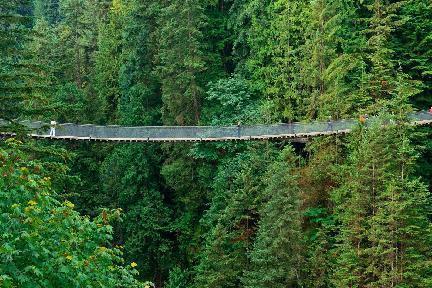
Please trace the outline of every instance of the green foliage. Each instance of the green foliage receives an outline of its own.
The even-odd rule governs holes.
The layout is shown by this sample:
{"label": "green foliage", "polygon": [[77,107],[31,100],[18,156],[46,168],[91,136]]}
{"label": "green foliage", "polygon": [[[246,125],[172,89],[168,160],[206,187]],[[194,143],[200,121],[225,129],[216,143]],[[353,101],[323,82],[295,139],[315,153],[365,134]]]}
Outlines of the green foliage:
{"label": "green foliage", "polygon": [[259,213],[261,216],[258,226],[257,234],[252,251],[250,252],[251,264],[249,268],[245,273],[244,282],[244,287],[294,287],[301,284],[301,269],[303,261],[302,256],[302,240],[300,202],[300,192],[298,182],[298,178],[293,168],[298,161],[292,148],[288,146],[281,153],[278,160],[272,163],[265,178],[267,187],[264,192],[265,203]]}
{"label": "green foliage", "polygon": [[157,72],[162,84],[163,116],[165,123],[182,125],[195,123],[199,123],[202,92],[202,87],[197,78],[198,74],[204,70],[204,64],[200,41],[202,37],[201,29],[204,24],[204,9],[205,1],[193,0],[184,1],[176,0],[171,0],[165,2],[161,10],[160,18],[158,22],[159,27],[158,36],[158,44],[159,48],[157,58]]}
{"label": "green foliage", "polygon": [[101,24],[100,31],[98,37],[98,49],[95,53],[95,89],[97,90],[98,96],[103,106],[104,118],[107,122],[114,122],[118,120],[117,109],[120,96],[119,73],[122,62],[121,59],[121,50],[124,46],[124,42],[122,36],[126,12],[125,5],[120,1],[114,1],[110,9],[107,22]]}
{"label": "green foliage", "polygon": [[306,150],[309,154],[307,165],[302,165],[300,170],[299,183],[301,191],[302,206],[304,210],[304,216],[302,224],[304,235],[303,245],[308,248],[304,251],[305,262],[302,268],[302,284],[306,287],[331,287],[331,272],[333,260],[333,256],[330,251],[334,246],[334,230],[336,226],[333,211],[334,207],[329,198],[329,194],[338,187],[340,165],[344,158],[344,149],[342,139],[338,138],[329,137],[322,139],[316,139],[307,144]]}
{"label": "green foliage", "polygon": [[233,43],[235,35],[228,24],[232,5],[232,0],[219,0],[221,1],[210,0],[204,12],[206,23],[202,30],[204,30],[202,44],[203,57],[206,64],[206,70],[205,74],[201,75],[200,80],[206,82],[221,78],[234,72],[236,63],[232,54],[233,52]]}
{"label": "green foliage", "polygon": [[49,109],[49,105],[45,93],[47,89],[47,80],[44,76],[44,67],[36,61],[35,57],[29,51],[28,46],[33,36],[31,29],[33,22],[31,15],[32,1],[16,1],[3,2],[0,12],[0,110],[0,118],[10,120],[15,120],[24,116],[36,118]]}
{"label": "green foliage", "polygon": [[187,276],[188,276],[186,272],[182,271],[179,267],[176,267],[170,271],[170,274],[168,282],[166,287],[169,288],[184,288],[188,287],[187,284]]}
{"label": "green foliage", "polygon": [[[122,287],[134,282],[132,269],[121,267],[121,252],[110,244],[124,246],[126,263],[133,263],[143,279],[152,279],[158,287],[430,287],[430,260],[429,195],[418,176],[429,182],[431,177],[429,128],[420,128],[413,132],[402,125],[412,105],[421,110],[431,105],[431,4],[429,0],[394,1],[382,0],[343,1],[257,0],[33,0],[9,0],[0,6],[0,118],[13,119],[31,118],[66,122],[137,125],[240,125],[329,119],[356,118],[362,113],[377,114],[384,111],[394,115],[386,120],[387,128],[369,122],[355,130],[352,137],[322,137],[306,144],[238,142],[126,145],[111,144],[26,142],[21,147],[27,154],[9,165],[17,176],[0,180],[26,192],[0,196],[21,201],[14,209],[6,204],[7,217],[35,217],[35,222],[17,222],[2,237],[15,245],[27,245],[27,250],[7,249],[0,268],[20,271],[7,274],[2,283],[14,287],[66,287],[97,286],[93,281],[104,279],[98,285],[106,287]],[[123,209],[125,217],[114,219],[113,228],[106,224],[107,210]],[[61,146],[76,155],[67,163],[73,177],[64,174],[66,156]],[[72,201],[84,216],[78,216],[64,199]],[[9,148],[5,155],[11,159],[20,153]],[[87,258],[94,256],[96,266],[85,265]],[[55,252],[59,253],[45,261],[37,261]],[[24,132],[17,127],[7,127],[9,131]],[[22,225],[28,234],[17,234]],[[58,245],[49,239],[65,239]],[[413,145],[408,140],[408,133],[412,133]]]}
{"label": "green foliage", "polygon": [[408,131],[403,127],[392,125],[385,128],[381,127],[382,122],[370,124],[368,129],[360,131],[350,144],[350,155],[344,170],[343,184],[332,196],[335,202],[337,220],[341,223],[336,250],[337,259],[334,269],[333,284],[337,287],[355,286],[360,287],[384,287],[392,285],[396,287],[427,287],[431,285],[430,252],[431,227],[428,218],[430,205],[426,188],[419,180],[412,176],[415,153],[407,137]]}
{"label": "green foliage", "polygon": [[105,198],[105,205],[115,208],[120,208],[125,211],[124,220],[116,225],[116,241],[125,246],[126,250],[126,258],[139,264],[138,268],[145,277],[157,277],[152,273],[166,273],[167,269],[171,268],[170,253],[173,243],[165,236],[171,232],[171,211],[165,204],[164,196],[160,192],[160,184],[154,180],[159,179],[154,166],[160,161],[157,156],[157,151],[151,147],[139,147],[128,145],[114,150],[104,162],[101,168],[103,191]]}
{"label": "green foliage", "polygon": [[144,125],[155,124],[159,122],[161,101],[159,91],[159,85],[154,76],[151,65],[155,58],[155,51],[151,48],[155,45],[154,32],[155,18],[159,10],[156,2],[144,3],[134,0],[128,2],[127,13],[122,33],[123,39],[122,38],[123,47],[121,56],[122,64],[119,71],[120,99],[118,107],[117,107],[121,124],[131,125]]}
{"label": "green foliage", "polygon": [[267,101],[266,106],[266,113],[267,121],[272,121],[281,117],[290,120],[297,118],[296,112],[301,105],[303,94],[298,90],[299,80],[299,68],[297,64],[300,59],[300,47],[304,42],[303,36],[304,30],[303,19],[309,17],[304,1],[287,1],[286,0],[269,3],[271,1],[250,1],[245,8],[251,14],[251,27],[248,36],[248,41],[250,48],[251,57],[247,58],[246,67],[251,74],[253,79],[252,83],[265,97]]}
{"label": "green foliage", "polygon": [[[241,283],[241,277],[249,266],[249,259],[248,255],[253,246],[253,239],[257,230],[258,212],[265,187],[263,180],[267,167],[274,158],[275,151],[270,147],[263,145],[255,145],[247,151],[238,154],[235,158],[229,159],[219,165],[218,172],[214,181],[210,207],[202,219],[206,232],[202,252],[199,256],[199,263],[196,268],[195,287],[239,287]],[[266,153],[260,153],[263,148]]]}
{"label": "green foliage", "polygon": [[432,54],[431,45],[432,37],[431,20],[432,7],[430,1],[419,0],[417,1],[409,1],[401,8],[401,26],[398,32],[400,36],[395,41],[395,50],[399,63],[403,66],[405,71],[414,79],[421,80],[423,84],[422,89],[423,91],[416,96],[413,100],[414,104],[420,108],[428,107],[432,106],[432,102],[430,98],[432,91]]}
{"label": "green foliage", "polygon": [[34,3],[35,16],[40,19],[42,19],[42,18],[50,24],[57,24],[60,20],[60,0],[35,0]]}
{"label": "green foliage", "polygon": [[205,106],[203,110],[204,112],[203,121],[208,124],[217,126],[218,125],[235,125],[240,122],[241,124],[256,123],[260,118],[260,113],[257,101],[248,86],[246,81],[239,77],[232,77],[227,79],[222,79],[214,83],[209,83],[209,88],[207,92]]}
{"label": "green foliage", "polygon": [[109,217],[106,211],[94,220],[81,216],[73,210],[74,206],[69,200],[62,203],[57,200],[57,194],[51,189],[51,179],[44,169],[44,163],[30,158],[20,150],[20,144],[9,140],[8,146],[3,146],[0,150],[0,196],[1,202],[0,233],[0,287],[87,287],[141,287],[145,286],[132,279],[137,270],[123,267],[122,252],[117,248],[109,246],[112,239],[112,229],[107,222]]}

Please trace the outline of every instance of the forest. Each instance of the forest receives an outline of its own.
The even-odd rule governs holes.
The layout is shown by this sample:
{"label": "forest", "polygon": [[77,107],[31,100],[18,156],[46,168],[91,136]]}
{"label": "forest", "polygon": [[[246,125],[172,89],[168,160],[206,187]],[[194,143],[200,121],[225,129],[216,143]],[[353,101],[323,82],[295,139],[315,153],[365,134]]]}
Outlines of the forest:
{"label": "forest", "polygon": [[[36,288],[41,287],[243,288],[383,288],[432,287],[432,127],[409,125],[408,114],[432,107],[432,2],[428,0],[0,0],[0,118],[10,123],[0,127],[0,132],[14,132],[14,137],[0,136],[0,287]],[[137,126],[202,126],[243,125],[356,119],[365,114],[375,116],[365,125],[360,121],[351,134],[316,137],[304,143],[279,140],[200,143],[112,143],[33,140],[22,120],[56,121],[62,123]]]}

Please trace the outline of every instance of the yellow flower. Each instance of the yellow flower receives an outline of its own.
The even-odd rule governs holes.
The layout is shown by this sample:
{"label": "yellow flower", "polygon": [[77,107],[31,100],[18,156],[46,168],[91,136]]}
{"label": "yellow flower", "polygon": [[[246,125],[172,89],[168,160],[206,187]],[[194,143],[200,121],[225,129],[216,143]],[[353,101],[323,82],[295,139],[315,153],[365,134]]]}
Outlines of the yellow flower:
{"label": "yellow flower", "polygon": [[74,204],[69,201],[66,201],[64,202],[65,206],[66,206],[72,209],[74,208]]}
{"label": "yellow flower", "polygon": [[32,206],[37,205],[37,202],[33,200],[29,200],[31,201],[28,201],[28,205]]}
{"label": "yellow flower", "polygon": [[65,257],[67,258],[65,259],[72,260],[73,258],[73,256],[69,255]]}
{"label": "yellow flower", "polygon": [[133,262],[130,264],[132,268],[134,268],[138,266],[138,264],[134,262]]}

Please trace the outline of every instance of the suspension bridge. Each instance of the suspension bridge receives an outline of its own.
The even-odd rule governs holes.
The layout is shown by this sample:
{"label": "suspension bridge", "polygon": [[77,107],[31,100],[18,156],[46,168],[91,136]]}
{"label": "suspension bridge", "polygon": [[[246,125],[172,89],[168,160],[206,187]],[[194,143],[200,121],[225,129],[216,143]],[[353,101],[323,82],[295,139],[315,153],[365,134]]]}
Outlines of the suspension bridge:
{"label": "suspension bridge", "polygon": [[[351,119],[346,120],[342,120],[319,122],[299,122],[287,124],[283,123],[267,125],[244,125],[222,126],[148,126],[132,127],[113,125],[102,126],[90,124],[86,124],[82,125],[70,123],[57,124],[52,127],[47,123],[36,121],[21,121],[20,123],[30,128],[32,132],[29,134],[32,138],[41,139],[80,141],[123,142],[199,142],[253,140],[287,139],[293,142],[303,142],[312,137],[349,133],[357,125],[359,125],[359,120]],[[409,114],[410,122],[414,125],[426,125],[432,123],[432,113],[421,111]],[[0,126],[7,126],[9,123],[0,119]],[[4,136],[14,136],[14,133],[0,132]]]}

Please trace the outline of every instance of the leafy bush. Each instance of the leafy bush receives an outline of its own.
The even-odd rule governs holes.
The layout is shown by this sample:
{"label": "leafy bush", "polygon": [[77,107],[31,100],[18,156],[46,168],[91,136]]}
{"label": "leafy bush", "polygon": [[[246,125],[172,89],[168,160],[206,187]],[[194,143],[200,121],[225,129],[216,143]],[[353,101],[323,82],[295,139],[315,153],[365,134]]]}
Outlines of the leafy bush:
{"label": "leafy bush", "polygon": [[20,143],[8,140],[6,147],[0,147],[0,287],[47,287],[150,287],[149,284],[140,283],[132,277],[138,273],[134,268],[136,264],[132,263],[124,267],[120,247],[109,247],[112,239],[112,227],[108,224],[109,216],[105,211],[97,218],[92,220],[88,217],[80,216],[78,212],[74,211],[74,204],[68,201],[60,202],[56,193],[52,188],[51,179],[44,170],[44,162],[32,159],[20,150]]}

